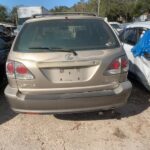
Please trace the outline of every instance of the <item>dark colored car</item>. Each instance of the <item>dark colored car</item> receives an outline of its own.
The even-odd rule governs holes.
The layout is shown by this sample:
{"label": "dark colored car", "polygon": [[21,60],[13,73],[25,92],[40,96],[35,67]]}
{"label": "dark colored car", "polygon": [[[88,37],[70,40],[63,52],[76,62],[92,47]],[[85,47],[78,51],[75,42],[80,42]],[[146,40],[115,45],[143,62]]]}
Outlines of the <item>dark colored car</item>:
{"label": "dark colored car", "polygon": [[1,38],[0,39],[0,88],[4,86],[7,82],[6,74],[5,67],[6,60],[9,52],[10,46],[11,45],[6,42]]}

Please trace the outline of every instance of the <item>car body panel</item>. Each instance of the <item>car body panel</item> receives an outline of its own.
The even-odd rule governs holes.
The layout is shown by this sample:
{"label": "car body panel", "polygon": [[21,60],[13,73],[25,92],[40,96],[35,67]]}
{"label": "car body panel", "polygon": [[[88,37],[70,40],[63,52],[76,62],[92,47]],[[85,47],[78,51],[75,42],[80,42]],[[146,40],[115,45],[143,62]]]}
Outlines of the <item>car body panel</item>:
{"label": "car body panel", "polygon": [[109,22],[110,25],[119,33],[123,30],[121,24],[117,22]]}
{"label": "car body panel", "polygon": [[129,70],[132,72],[134,72],[135,68],[134,70],[134,65],[131,65],[135,63],[134,60],[135,62],[133,54],[131,51],[131,50],[133,47],[133,46],[126,43],[123,43],[123,47],[129,60],[130,60]]}
{"label": "car body panel", "polygon": [[[149,72],[150,72],[149,69],[150,64],[149,59],[148,59],[143,56],[134,57],[132,51],[131,51],[132,49],[135,45],[136,44],[132,45],[127,43],[123,43],[123,46],[128,58],[130,62],[129,71],[131,72],[138,77],[138,81],[139,79],[140,81],[146,88],[146,89],[150,91],[150,87]],[[127,26],[126,30],[124,32],[129,29],[136,29],[137,31],[137,33],[139,29],[148,30],[150,29],[150,22],[148,21],[146,22],[136,22]],[[141,37],[142,36],[138,37],[141,38]]]}
{"label": "car body panel", "polygon": [[[24,91],[24,90],[29,88],[29,89],[34,87],[35,90],[40,88],[40,89],[44,88],[45,89],[50,88],[71,87],[75,87],[90,86],[88,85],[95,86],[103,84],[102,85],[102,86],[106,84],[114,83],[118,84],[119,80],[117,79],[124,75],[119,74],[114,76],[107,76],[103,75],[103,74],[107,67],[113,59],[117,58],[121,55],[125,55],[124,54],[124,53],[121,48],[109,51],[103,50],[105,51],[94,51],[90,52],[85,51],[80,54],[79,51],[76,59],[71,61],[67,61],[65,57],[67,55],[63,53],[57,53],[51,54],[53,53],[39,54],[19,54],[15,53],[13,58],[8,57],[8,59],[15,60],[22,63],[32,72],[33,76],[37,76],[34,80],[30,81],[26,80],[27,81],[21,80],[16,80],[19,90]],[[64,74],[60,71],[65,70]],[[110,61],[107,61],[109,57]],[[33,59],[31,57],[32,55]],[[54,57],[55,61],[53,59]],[[70,80],[69,78],[70,75]],[[73,84],[68,84],[71,83]]]}
{"label": "car body panel", "polygon": [[15,89],[12,88],[8,86],[7,87],[5,91],[6,98],[7,98],[10,104],[12,109],[16,112],[20,112],[24,113],[28,112],[33,113],[54,113],[52,114],[61,113],[82,112],[88,111],[105,110],[117,108],[122,106],[126,104],[129,96],[131,92],[132,84],[129,81],[122,83],[119,87],[112,90],[94,91],[90,92],[86,91],[86,92],[71,93],[53,94],[45,95],[47,94],[41,95],[24,95],[20,93]]}

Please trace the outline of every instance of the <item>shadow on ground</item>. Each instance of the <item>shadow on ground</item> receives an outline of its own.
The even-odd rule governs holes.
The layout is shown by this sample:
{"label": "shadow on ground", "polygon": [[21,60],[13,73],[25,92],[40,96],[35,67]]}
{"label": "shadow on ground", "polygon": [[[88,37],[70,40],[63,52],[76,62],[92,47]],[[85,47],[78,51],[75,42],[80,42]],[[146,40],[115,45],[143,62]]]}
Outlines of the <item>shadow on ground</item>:
{"label": "shadow on ground", "polygon": [[[131,79],[131,81],[133,85],[133,89],[131,95],[127,104],[123,107],[115,110],[116,111],[94,112],[83,113],[71,114],[61,114],[53,115],[58,119],[64,120],[81,121],[95,120],[114,119],[121,119],[121,118],[133,116],[141,113],[150,107],[150,92],[146,91],[146,90],[140,83],[135,80]],[[0,91],[0,124],[5,123],[5,122],[10,120],[17,115],[17,114],[12,111],[9,106],[2,91]]]}
{"label": "shadow on ground", "polygon": [[0,125],[8,121],[14,117],[16,116],[16,115],[10,108],[7,102],[3,93],[3,90],[1,90],[0,93]]}
{"label": "shadow on ground", "polygon": [[65,120],[81,121],[96,120],[113,119],[121,119],[121,118],[133,116],[141,113],[147,109],[149,108],[150,104],[150,92],[149,92],[136,80],[132,80],[134,79],[130,78],[131,81],[133,86],[132,92],[128,102],[124,107],[117,109],[113,111],[97,112],[84,113],[74,114],[58,114],[54,116],[58,119]]}

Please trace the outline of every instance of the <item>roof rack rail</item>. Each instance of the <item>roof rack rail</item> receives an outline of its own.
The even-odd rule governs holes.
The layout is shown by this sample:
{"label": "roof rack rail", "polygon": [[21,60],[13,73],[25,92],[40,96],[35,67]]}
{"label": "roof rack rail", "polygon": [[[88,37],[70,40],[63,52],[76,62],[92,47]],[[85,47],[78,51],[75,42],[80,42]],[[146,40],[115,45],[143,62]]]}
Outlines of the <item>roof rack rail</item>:
{"label": "roof rack rail", "polygon": [[51,12],[47,14],[36,14],[32,16],[33,18],[40,17],[49,16],[62,15],[79,15],[92,16],[98,16],[94,13],[84,12],[52,12],[51,14]]}

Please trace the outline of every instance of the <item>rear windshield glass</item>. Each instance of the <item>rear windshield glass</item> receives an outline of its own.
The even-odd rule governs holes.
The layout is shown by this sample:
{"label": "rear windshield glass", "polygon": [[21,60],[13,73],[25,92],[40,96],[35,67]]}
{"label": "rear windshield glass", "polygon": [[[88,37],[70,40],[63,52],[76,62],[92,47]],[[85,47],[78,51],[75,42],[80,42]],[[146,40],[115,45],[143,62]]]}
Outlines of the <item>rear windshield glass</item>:
{"label": "rear windshield glass", "polygon": [[[96,19],[69,19],[63,20],[65,19],[61,20],[50,20],[27,23],[22,30],[17,39],[14,49],[14,51],[25,52],[43,52],[44,50],[45,49],[40,49],[40,47],[45,47],[50,48],[57,47],[66,49],[81,50],[105,49],[106,49],[119,47],[119,43],[116,37],[110,28],[104,21]],[[33,47],[37,47],[34,50]]]}

